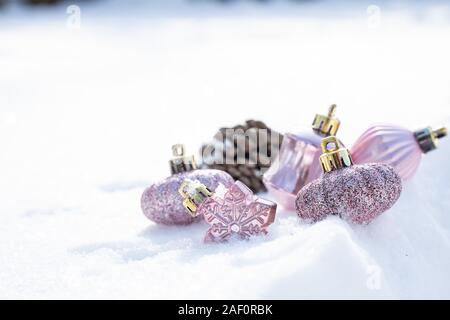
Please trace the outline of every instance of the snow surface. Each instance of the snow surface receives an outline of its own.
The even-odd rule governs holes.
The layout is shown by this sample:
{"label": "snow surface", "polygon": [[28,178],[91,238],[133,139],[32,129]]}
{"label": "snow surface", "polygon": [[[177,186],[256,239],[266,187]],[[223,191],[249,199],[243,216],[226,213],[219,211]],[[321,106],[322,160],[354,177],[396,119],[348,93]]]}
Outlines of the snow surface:
{"label": "snow surface", "polygon": [[370,123],[394,123],[414,129],[432,124],[450,123],[450,8],[440,1],[416,10],[417,5],[379,4],[380,20],[368,15],[368,3],[352,2],[347,10],[334,10],[327,1],[297,6],[281,3],[265,6],[249,3],[221,8],[213,4],[172,2],[176,10],[160,8],[156,3],[120,10],[120,1],[82,5],[81,30],[66,28],[66,7],[32,12],[15,7],[0,13],[0,298],[213,298],[450,298],[450,139],[441,141],[440,149],[425,156],[416,178],[404,185],[404,192],[395,206],[369,226],[354,226],[333,217],[313,225],[302,224],[292,212],[279,212],[268,237],[220,245],[203,245],[202,240],[207,225],[199,224],[186,227],[162,227],[149,222],[140,211],[140,193],[148,185],[167,176],[172,143],[184,142],[192,153],[222,125],[232,125],[249,118],[259,118],[280,131],[297,131],[310,124],[315,112],[324,112],[330,103],[337,103],[342,124],[340,136],[349,146]]}

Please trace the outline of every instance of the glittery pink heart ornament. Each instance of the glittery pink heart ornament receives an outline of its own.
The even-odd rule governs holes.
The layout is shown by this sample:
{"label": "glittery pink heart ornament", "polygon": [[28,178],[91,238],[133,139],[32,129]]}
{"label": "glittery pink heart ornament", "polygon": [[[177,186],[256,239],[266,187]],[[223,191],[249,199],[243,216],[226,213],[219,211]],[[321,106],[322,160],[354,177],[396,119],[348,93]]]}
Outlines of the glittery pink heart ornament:
{"label": "glittery pink heart ornament", "polygon": [[184,225],[199,221],[202,219],[201,215],[193,217],[187,213],[182,203],[182,198],[178,191],[181,185],[185,179],[198,180],[209,188],[214,189],[220,184],[227,186],[234,184],[234,179],[227,173],[223,171],[211,169],[207,169],[195,170],[196,166],[193,157],[184,157],[184,147],[176,144],[173,148],[175,158],[170,161],[171,169],[173,175],[159,182],[154,183],[145,190],[141,198],[141,207],[144,214],[147,218],[159,224],[172,225]]}
{"label": "glittery pink heart ornament", "polygon": [[[401,179],[391,166],[384,164],[377,164],[353,165],[352,159],[346,148],[341,148],[334,136],[322,140],[323,154],[320,158],[324,172],[322,177],[313,181],[302,189],[297,196],[296,203],[296,209],[300,218],[314,222],[322,219],[330,215],[337,215],[346,220],[359,224],[367,224],[393,206],[400,196],[402,188]],[[333,144],[332,148],[328,149],[328,144]]]}
{"label": "glittery pink heart ornament", "polygon": [[[262,234],[266,234],[269,226],[274,222],[277,205],[270,201],[262,199],[253,194],[249,188],[239,181],[236,182],[228,188],[224,190],[219,187],[214,194],[203,186],[195,182],[187,180],[180,192],[185,196],[185,205],[192,214],[197,215],[203,215],[210,227],[205,236],[205,242],[222,242],[234,238],[245,239]],[[194,190],[190,192],[185,192],[185,186]]]}

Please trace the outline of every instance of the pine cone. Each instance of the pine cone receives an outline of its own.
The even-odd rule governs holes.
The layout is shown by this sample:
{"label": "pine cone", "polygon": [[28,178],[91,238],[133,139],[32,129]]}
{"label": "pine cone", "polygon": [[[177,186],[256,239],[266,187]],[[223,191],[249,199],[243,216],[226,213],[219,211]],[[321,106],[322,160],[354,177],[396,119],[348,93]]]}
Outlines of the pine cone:
{"label": "pine cone", "polygon": [[228,172],[234,179],[239,180],[248,186],[254,193],[266,190],[262,181],[263,175],[277,155],[283,138],[283,136],[267,127],[264,122],[253,120],[247,120],[244,125],[239,125],[229,128],[221,128],[214,136],[212,141],[202,146],[201,151],[202,167],[222,170]]}

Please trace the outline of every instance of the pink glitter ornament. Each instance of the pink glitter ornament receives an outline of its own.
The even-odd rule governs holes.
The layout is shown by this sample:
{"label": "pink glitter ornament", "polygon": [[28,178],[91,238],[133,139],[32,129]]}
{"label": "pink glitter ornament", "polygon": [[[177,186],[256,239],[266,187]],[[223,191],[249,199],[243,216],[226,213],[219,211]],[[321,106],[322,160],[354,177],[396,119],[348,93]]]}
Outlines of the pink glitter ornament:
{"label": "pink glitter ornament", "polygon": [[391,208],[400,196],[402,188],[401,179],[391,166],[384,164],[375,164],[353,165],[352,158],[347,149],[341,147],[335,136],[322,139],[323,154],[320,159],[324,173],[322,177],[306,185],[299,193],[296,200],[296,209],[300,218],[314,222],[322,219],[329,215],[337,215],[353,223],[364,224],[369,223],[382,213]]}
{"label": "pink glitter ornament", "polygon": [[184,147],[181,145],[175,145],[172,147],[175,158],[170,161],[172,175],[164,180],[156,183],[147,188],[144,192],[141,199],[141,207],[145,216],[156,223],[170,225],[176,224],[180,225],[189,224],[195,221],[200,221],[202,216],[194,217],[186,213],[182,203],[182,199],[178,191],[183,181],[186,179],[198,180],[210,188],[214,189],[220,184],[228,186],[234,183],[234,179],[226,172],[212,169],[206,169],[196,170],[196,165],[193,157],[184,156]]}
{"label": "pink glitter ornament", "polygon": [[205,238],[205,242],[222,242],[234,237],[242,239],[247,239],[253,236],[267,233],[268,226],[274,222],[276,210],[276,204],[270,201],[262,199],[254,195],[250,189],[238,180],[226,189],[219,187],[214,194],[204,185],[197,181],[187,180],[181,186],[179,191],[184,199],[183,203],[185,207],[192,216],[203,215],[206,221],[211,227],[207,232]]}
{"label": "pink glitter ornament", "polygon": [[416,171],[420,163],[423,154],[428,152],[437,148],[438,139],[447,135],[447,128],[441,128],[434,131],[429,127],[412,132],[412,131],[399,127],[386,125],[378,125],[370,128],[360,137],[351,149],[352,157],[356,164],[371,163],[383,163],[391,165],[400,176],[404,180],[411,178]]}
{"label": "pink glitter ornament", "polygon": [[269,192],[285,209],[294,210],[296,196],[302,187],[313,180],[319,177],[322,173],[320,166],[319,159],[321,152],[320,142],[322,138],[331,135],[335,135],[340,125],[340,121],[333,116],[337,105],[332,105],[327,116],[317,114],[313,122],[312,129],[296,134],[288,133],[284,135],[283,142],[279,154],[263,177],[263,181]]}

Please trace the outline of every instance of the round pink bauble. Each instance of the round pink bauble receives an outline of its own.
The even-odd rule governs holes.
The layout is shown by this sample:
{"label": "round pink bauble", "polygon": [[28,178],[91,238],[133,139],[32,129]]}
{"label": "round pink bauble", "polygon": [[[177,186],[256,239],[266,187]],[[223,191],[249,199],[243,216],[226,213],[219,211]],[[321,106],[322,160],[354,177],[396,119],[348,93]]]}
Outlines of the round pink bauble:
{"label": "round pink bauble", "polygon": [[186,179],[197,180],[204,184],[211,190],[215,190],[220,183],[227,187],[231,186],[235,180],[227,173],[223,171],[211,169],[203,169],[179,173],[171,176],[160,182],[154,184],[147,188],[144,192],[141,199],[141,207],[145,216],[149,219],[159,224],[174,225],[174,224],[181,225],[189,224],[202,219],[201,215],[194,218],[187,212],[183,205],[183,200],[178,191],[182,183]]}

